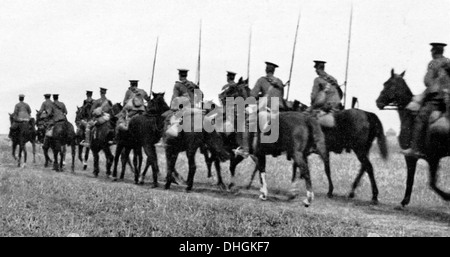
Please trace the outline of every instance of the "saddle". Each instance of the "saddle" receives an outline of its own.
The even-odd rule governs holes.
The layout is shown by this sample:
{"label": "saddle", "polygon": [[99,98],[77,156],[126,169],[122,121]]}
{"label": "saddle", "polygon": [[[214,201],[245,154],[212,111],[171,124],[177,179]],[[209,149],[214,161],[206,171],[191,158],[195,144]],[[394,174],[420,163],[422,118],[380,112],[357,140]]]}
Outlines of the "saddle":
{"label": "saddle", "polygon": [[429,127],[432,128],[441,130],[448,133],[450,130],[450,121],[449,119],[443,112],[439,111],[433,111],[430,116],[429,119]]}

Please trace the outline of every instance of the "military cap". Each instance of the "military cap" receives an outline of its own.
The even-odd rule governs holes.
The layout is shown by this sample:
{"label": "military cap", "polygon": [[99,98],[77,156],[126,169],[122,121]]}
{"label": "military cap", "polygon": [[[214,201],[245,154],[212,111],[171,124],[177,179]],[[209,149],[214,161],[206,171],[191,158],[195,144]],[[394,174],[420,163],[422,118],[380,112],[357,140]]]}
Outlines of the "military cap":
{"label": "military cap", "polygon": [[279,66],[278,65],[271,62],[265,62],[265,64],[269,66],[273,66],[274,68],[278,68]]}
{"label": "military cap", "polygon": [[51,96],[51,94],[44,94],[45,99],[46,98],[50,98]]}
{"label": "military cap", "polygon": [[139,81],[140,80],[129,80],[131,86],[132,85],[137,85]]}
{"label": "military cap", "polygon": [[59,94],[53,94],[53,97],[59,97]]}
{"label": "military cap", "polygon": [[185,75],[186,76],[189,70],[185,69],[178,69],[179,73],[179,75]]}
{"label": "military cap", "polygon": [[314,68],[316,68],[320,66],[324,67],[326,63],[325,61],[317,60],[312,61],[315,63]]}
{"label": "military cap", "polygon": [[105,88],[100,88],[100,92],[102,93],[106,93],[107,91],[107,89]]}
{"label": "military cap", "polygon": [[88,95],[92,95],[94,93],[91,91],[86,91],[87,96]]}
{"label": "military cap", "polygon": [[236,73],[231,71],[227,71],[227,76],[233,76],[233,78],[236,74]]}
{"label": "military cap", "polygon": [[21,98],[24,98],[26,96],[23,94],[19,94],[20,99]]}
{"label": "military cap", "polygon": [[444,47],[448,45],[444,43],[440,43],[434,42],[429,44],[434,47]]}

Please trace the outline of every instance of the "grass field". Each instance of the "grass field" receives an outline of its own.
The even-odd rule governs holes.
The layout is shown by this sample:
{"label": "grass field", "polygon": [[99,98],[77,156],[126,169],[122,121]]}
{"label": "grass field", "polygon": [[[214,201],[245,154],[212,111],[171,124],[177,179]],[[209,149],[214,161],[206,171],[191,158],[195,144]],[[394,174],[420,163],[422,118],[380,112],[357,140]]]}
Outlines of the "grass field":
{"label": "grass field", "polygon": [[[406,166],[399,151],[395,138],[390,138],[390,160],[382,162],[375,145],[371,156],[379,189],[380,204],[376,206],[370,205],[371,193],[369,180],[365,175],[355,197],[352,201],[346,197],[359,168],[359,163],[353,154],[331,155],[333,181],[335,186],[335,197],[329,200],[326,196],[328,186],[322,163],[316,156],[309,157],[314,190],[316,197],[311,207],[304,208],[301,201],[306,193],[302,182],[301,198],[289,202],[286,195],[290,187],[291,165],[284,156],[276,158],[269,157],[267,179],[269,187],[269,200],[264,202],[258,200],[258,181],[254,181],[255,187],[249,190],[243,189],[249,180],[254,165],[251,160],[245,160],[238,168],[237,179],[239,190],[235,192],[224,191],[215,186],[215,180],[206,178],[206,168],[201,154],[197,156],[197,169],[193,193],[184,193],[184,186],[173,185],[170,190],[162,189],[165,176],[165,161],[163,149],[159,149],[160,187],[155,189],[150,188],[151,174],[147,174],[147,183],[143,186],[133,185],[133,176],[128,169],[124,182],[112,182],[106,178],[103,156],[99,179],[92,176],[92,157],[87,171],[82,171],[82,165],[78,160],[75,173],[70,172],[56,173],[50,169],[44,169],[42,150],[38,149],[37,164],[28,161],[26,168],[17,168],[11,156],[9,143],[4,135],[0,139],[0,236],[66,236],[73,233],[83,236],[366,236],[373,233],[383,236],[450,236],[450,204],[440,199],[428,186],[427,163],[419,161],[411,204],[405,209],[397,208],[404,194],[406,174]],[[440,185],[450,191],[449,158],[441,161]],[[179,157],[177,169],[185,178],[187,173],[187,161],[184,154]],[[222,163],[224,181],[229,182],[228,163]]]}

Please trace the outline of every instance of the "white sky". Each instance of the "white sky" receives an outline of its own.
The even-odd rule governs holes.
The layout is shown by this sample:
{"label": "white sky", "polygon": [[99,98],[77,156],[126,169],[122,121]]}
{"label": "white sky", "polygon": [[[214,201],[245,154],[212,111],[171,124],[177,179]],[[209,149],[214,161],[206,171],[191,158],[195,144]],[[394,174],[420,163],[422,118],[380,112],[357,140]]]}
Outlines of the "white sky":
{"label": "white sky", "polygon": [[[0,0],[0,94],[2,98],[0,105],[0,133],[7,133],[9,126],[8,112],[12,112],[20,93],[26,94],[26,102],[30,104],[33,116],[42,103],[44,93],[59,93],[69,112],[69,120],[74,122],[76,107],[85,99],[85,90],[94,90],[94,98],[99,98],[98,87],[105,87],[109,89],[107,96],[114,102],[121,102],[131,79],[140,79],[140,87],[149,90],[155,43],[159,35],[159,48],[154,83],[154,92],[166,92],[166,100],[170,99],[174,83],[178,78],[177,68],[191,69],[188,79],[195,81],[198,50],[199,23],[202,19],[202,43],[201,88],[208,99],[215,99],[222,86],[226,83],[225,70],[232,70],[238,73],[237,77],[246,76],[249,33],[251,25],[253,32],[250,75],[250,83],[252,88],[257,78],[264,75],[265,61],[272,61],[280,66],[275,75],[284,82],[288,80],[292,50],[298,14],[300,9],[302,14],[295,58],[290,99],[298,99],[307,104],[315,75],[312,60],[322,59],[327,61],[326,71],[338,79],[339,84],[344,83],[350,8],[351,1],[333,0],[296,1],[290,0],[224,0],[220,1],[194,0],[167,0],[161,1],[123,0]],[[393,68],[398,72],[406,71],[406,80],[414,93],[418,93],[424,88],[422,80],[431,57],[429,43],[436,41],[450,43],[450,0],[388,0],[382,1],[354,0],[353,26],[348,84],[347,108],[353,96],[359,97],[360,109],[375,112],[380,116],[386,130],[390,128],[399,129],[399,121],[396,112],[378,111],[374,102]]]}

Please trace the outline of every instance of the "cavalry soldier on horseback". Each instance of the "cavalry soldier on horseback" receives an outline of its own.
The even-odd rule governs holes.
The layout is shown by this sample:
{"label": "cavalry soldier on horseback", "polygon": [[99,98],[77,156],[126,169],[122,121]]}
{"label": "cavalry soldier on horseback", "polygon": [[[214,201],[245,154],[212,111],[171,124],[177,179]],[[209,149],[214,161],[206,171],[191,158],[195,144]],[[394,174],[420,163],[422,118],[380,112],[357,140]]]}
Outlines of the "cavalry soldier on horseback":
{"label": "cavalry soldier on horseback", "polygon": [[[92,91],[86,91],[86,97],[88,97],[84,100],[83,101],[82,107],[80,109],[84,110],[88,110],[90,111],[94,101],[92,97],[93,93]],[[78,121],[77,122],[77,133],[79,136],[80,130],[85,130],[85,129],[90,118],[90,115],[84,114],[88,116],[86,117],[82,117],[82,119]]]}
{"label": "cavalry soldier on horseback", "polygon": [[148,102],[150,98],[145,90],[138,88],[138,80],[130,80],[130,86],[125,95],[123,103],[123,108],[121,112],[117,115],[118,119],[117,130],[124,130],[124,131],[128,130],[128,123],[134,116],[142,114],[146,111],[144,100]]}
{"label": "cavalry soldier on horseback", "polygon": [[43,127],[44,125],[44,130],[46,131],[50,124],[52,116],[53,116],[53,103],[50,98],[51,98],[51,94],[45,94],[44,96],[45,100],[42,104],[40,110],[39,109],[40,116],[40,120],[41,118],[44,122]]}
{"label": "cavalry soldier on horseback", "polygon": [[[178,69],[179,73],[179,81],[176,81],[173,89],[173,93],[170,106],[171,110],[163,114],[166,119],[170,118],[170,120],[165,120],[171,123],[166,132],[167,135],[175,137],[178,132],[178,127],[181,122],[181,118],[185,110],[198,109],[201,107],[202,100],[203,94],[200,89],[198,85],[188,80],[187,81],[188,71],[190,70],[182,69]],[[181,111],[180,106],[183,105],[183,109]],[[190,106],[185,106],[188,104]]]}
{"label": "cavalry soldier on horseback", "polygon": [[236,85],[235,78],[236,74],[235,72],[227,71],[227,84],[222,87],[222,91],[223,91],[230,87],[230,86],[234,86]]}
{"label": "cavalry soldier on horseback", "polygon": [[432,48],[431,53],[433,59],[428,65],[427,72],[424,78],[424,83],[426,87],[425,91],[421,94],[414,97],[413,101],[405,108],[413,112],[419,112],[414,122],[414,127],[412,137],[411,147],[401,152],[405,155],[419,158],[425,156],[421,151],[424,144],[426,131],[429,121],[430,115],[435,111],[442,111],[442,106],[445,106],[444,100],[445,94],[444,95],[442,85],[438,80],[440,76],[444,76],[446,71],[443,68],[443,66],[450,64],[450,60],[443,55],[446,44],[442,43],[431,43]]}
{"label": "cavalry soldier on horseback", "polygon": [[26,103],[24,101],[25,95],[21,94],[19,96],[19,103],[16,104],[12,116],[12,122],[10,130],[9,137],[11,140],[13,137],[13,135],[16,131],[19,125],[19,123],[25,122],[29,122],[31,118],[31,110],[30,106]]}
{"label": "cavalry soldier on horseback", "polygon": [[[273,98],[278,98],[279,107],[278,110],[283,111],[287,110],[287,106],[283,98],[284,94],[284,88],[285,86],[282,81],[278,78],[274,76],[275,70],[279,66],[273,63],[269,62],[265,62],[266,66],[265,73],[266,71],[266,75],[258,79],[254,87],[251,91],[249,96],[259,99],[259,97],[267,97],[267,106],[270,110]],[[235,150],[235,154],[243,156],[245,158],[249,156],[249,133],[248,129],[250,125],[246,123],[246,128],[241,137],[237,137],[240,142],[239,143],[240,147]],[[254,108],[249,106],[248,110],[252,112],[256,110],[250,110]],[[256,121],[250,120],[248,122],[254,122]]]}
{"label": "cavalry soldier on horseback", "polygon": [[54,125],[58,122],[62,122],[67,121],[66,117],[67,113],[67,111],[66,107],[64,103],[59,101],[59,95],[57,94],[53,94],[52,110],[51,113],[52,113],[51,118],[48,123],[46,135],[50,137],[52,137],[52,132]]}
{"label": "cavalry soldier on horseback", "polygon": [[100,88],[100,93],[101,97],[93,102],[90,112],[92,115],[92,120],[87,123],[85,134],[85,140],[80,143],[82,145],[86,147],[90,147],[91,132],[91,128],[97,124],[102,124],[110,120],[110,113],[112,109],[112,103],[108,98],[107,100],[106,95],[107,89],[103,88]]}
{"label": "cavalry soldier on horseback", "polygon": [[342,96],[343,98],[343,93],[335,78],[325,72],[325,61],[321,61],[315,60],[314,63],[315,63],[314,67],[318,77],[314,79],[314,84],[312,89],[311,98],[311,108],[316,110],[319,109],[323,110],[327,112],[332,111],[338,111],[343,109],[341,102]]}

